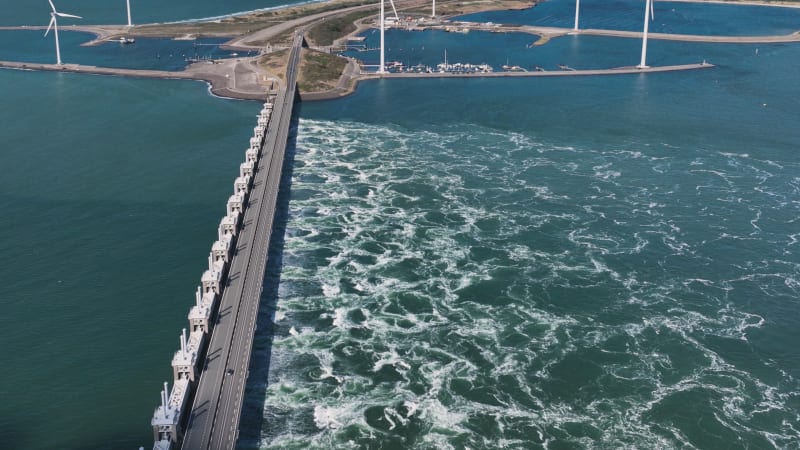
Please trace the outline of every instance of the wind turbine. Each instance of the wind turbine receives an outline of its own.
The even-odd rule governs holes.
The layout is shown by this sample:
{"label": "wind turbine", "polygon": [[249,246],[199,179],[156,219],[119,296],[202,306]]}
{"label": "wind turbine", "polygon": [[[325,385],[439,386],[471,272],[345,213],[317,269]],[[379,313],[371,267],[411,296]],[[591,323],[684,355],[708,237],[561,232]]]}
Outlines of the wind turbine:
{"label": "wind turbine", "polygon": [[642,45],[641,59],[640,64],[636,67],[640,69],[649,68],[646,64],[647,42],[649,26],[649,21],[654,19],[653,0],[646,0],[646,7],[644,17],[644,25]]}
{"label": "wind turbine", "polygon": [[436,0],[432,0],[432,13],[431,17],[434,18],[435,18],[436,14]]}
{"label": "wind turbine", "polygon": [[57,16],[63,17],[76,18],[80,19],[80,16],[57,12],[52,0],[48,0],[52,10],[51,14],[51,20],[44,36],[48,36],[47,35],[52,27],[54,30],[56,47],[57,61],[57,65],[62,65],[60,54],[60,50],[58,34]]}
{"label": "wind turbine", "polygon": [[132,26],[131,16],[130,1],[131,0],[126,0],[127,12],[127,18],[128,22],[127,24],[129,27]]}
{"label": "wind turbine", "polygon": [[385,59],[384,36],[385,28],[384,19],[385,21],[384,13],[384,0],[381,0],[380,5],[380,62],[379,68],[377,73],[382,74],[386,73],[385,66]]}
{"label": "wind turbine", "polygon": [[574,31],[578,31],[579,27],[579,16],[580,0],[576,0],[575,14]]}

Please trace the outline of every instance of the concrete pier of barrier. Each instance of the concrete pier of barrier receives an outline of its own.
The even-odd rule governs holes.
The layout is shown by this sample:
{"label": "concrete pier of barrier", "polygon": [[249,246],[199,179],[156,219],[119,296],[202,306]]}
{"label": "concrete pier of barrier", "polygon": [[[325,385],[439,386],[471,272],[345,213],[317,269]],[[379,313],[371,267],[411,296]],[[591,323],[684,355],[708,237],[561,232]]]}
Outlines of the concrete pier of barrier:
{"label": "concrete pier of barrier", "polygon": [[184,328],[180,336],[180,346],[172,358],[173,382],[171,389],[166,381],[161,394],[161,402],[154,412],[151,423],[153,429],[155,450],[168,450],[180,447],[188,419],[186,412],[189,407],[204,364],[205,354],[226,282],[226,277],[233,255],[250,191],[253,187],[254,169],[260,158],[268,149],[263,148],[265,131],[271,124],[272,103],[268,101],[258,116],[254,136],[245,152],[245,160],[240,166],[240,171],[233,184],[233,192],[226,205],[226,215],[221,219],[218,229],[218,238],[212,245],[208,260],[208,269],[201,275],[201,282],[195,293],[195,303],[188,313],[189,332]]}
{"label": "concrete pier of barrier", "polygon": [[[208,260],[208,269],[202,273],[200,285],[195,294],[195,302],[188,314],[189,334],[185,328],[180,335],[180,346],[172,360],[174,378],[172,389],[165,382],[161,403],[155,410],[151,422],[154,435],[154,450],[187,449],[233,449],[236,444],[243,397],[265,268],[285,150],[296,90],[295,77],[303,35],[297,33],[287,67],[287,82],[285,87],[272,93],[259,114],[245,159],[233,184],[233,192],[226,205],[226,214],[220,221],[217,240],[212,245]],[[216,355],[213,359],[206,358],[209,353]],[[222,308],[226,314],[218,314]]]}
{"label": "concrete pier of barrier", "polygon": [[183,449],[232,449],[236,446],[253,341],[264,279],[279,187],[296,90],[295,80],[302,34],[297,34],[289,58],[285,88],[280,91],[272,104],[266,104],[261,114],[267,114],[272,118],[264,136],[263,154],[255,165],[253,185],[243,219],[247,226],[239,229],[237,252],[229,264],[230,276],[219,302],[220,314],[215,322],[207,350],[215,358],[206,360],[201,373],[191,408],[184,411],[188,421],[183,432]]}

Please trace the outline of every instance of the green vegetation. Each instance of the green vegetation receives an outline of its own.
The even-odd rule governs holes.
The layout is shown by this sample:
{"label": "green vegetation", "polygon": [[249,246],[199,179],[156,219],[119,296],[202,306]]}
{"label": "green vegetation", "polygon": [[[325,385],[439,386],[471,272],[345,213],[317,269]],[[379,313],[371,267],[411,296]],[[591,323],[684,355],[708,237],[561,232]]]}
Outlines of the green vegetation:
{"label": "green vegetation", "polygon": [[338,16],[327,19],[321,22],[309,31],[308,36],[317,46],[327,46],[332,45],[335,40],[348,34],[356,30],[356,25],[353,23],[359,19],[375,14],[374,11],[358,11],[346,15]]}
{"label": "green vegetation", "polygon": [[207,36],[238,36],[274,25],[278,23],[311,15],[360,5],[373,4],[375,1],[361,0],[344,0],[310,4],[269,11],[263,11],[214,21],[176,24],[155,24],[136,26],[131,34],[141,36],[175,36],[184,35]]}
{"label": "green vegetation", "polygon": [[313,50],[303,49],[302,58],[299,71],[298,84],[301,93],[316,92],[328,90],[335,87],[347,64],[347,60],[341,57]]}
{"label": "green vegetation", "polygon": [[265,68],[267,71],[276,76],[285,82],[286,78],[286,68],[288,63],[289,49],[282,49],[259,57],[257,64]]}
{"label": "green vegetation", "polygon": [[290,30],[265,40],[256,39],[258,40],[246,40],[245,44],[250,46],[263,47],[270,45],[277,47],[287,47],[291,46],[294,34],[294,30]]}
{"label": "green vegetation", "polygon": [[364,0],[355,0],[351,1],[329,2],[305,5],[298,7],[292,7],[285,9],[276,10],[257,13],[242,17],[251,17],[266,18],[274,20],[278,19],[281,21],[290,20],[314,14],[352,7],[375,3],[374,1]]}
{"label": "green vegetation", "polygon": [[[506,10],[525,9],[531,7],[542,0],[489,0],[473,1],[451,0],[437,1],[436,7],[438,16],[442,17],[467,14],[477,12],[489,10]],[[431,7],[429,3],[418,6],[405,9],[403,12],[424,15],[429,15],[431,11]]]}

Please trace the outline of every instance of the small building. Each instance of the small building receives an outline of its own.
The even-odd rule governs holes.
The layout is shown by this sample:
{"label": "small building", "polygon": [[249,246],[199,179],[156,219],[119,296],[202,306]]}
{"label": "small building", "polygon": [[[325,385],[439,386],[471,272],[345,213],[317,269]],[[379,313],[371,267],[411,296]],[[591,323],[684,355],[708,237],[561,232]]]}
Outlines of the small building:
{"label": "small building", "polygon": [[207,270],[202,274],[201,281],[202,287],[204,293],[208,293],[212,292],[217,295],[221,294],[221,289],[222,273],[218,271],[211,270]]}
{"label": "small building", "polygon": [[250,187],[250,183],[251,177],[249,176],[240,176],[235,179],[234,184],[234,192],[238,194],[247,195]]}
{"label": "small building", "polygon": [[206,333],[210,332],[210,322],[212,313],[218,296],[212,291],[204,293],[202,288],[198,287],[196,294],[196,304],[190,310],[188,316],[188,320],[190,324],[190,341],[195,332]]}
{"label": "small building", "polygon": [[244,195],[240,193],[235,193],[230,196],[227,205],[227,216],[235,216],[237,219],[237,225],[238,223],[238,219],[244,211]]}
{"label": "small building", "polygon": [[259,152],[258,148],[248,148],[246,151],[246,161],[252,162],[254,166],[258,159]]}
{"label": "small building", "polygon": [[255,167],[254,163],[249,161],[246,161],[240,164],[240,176],[247,176],[252,177],[254,174],[254,167]]}
{"label": "small building", "polygon": [[156,444],[160,441],[168,441],[177,447],[182,440],[183,434],[180,424],[181,415],[186,405],[188,398],[189,381],[186,379],[175,381],[171,394],[168,388],[168,383],[164,382],[164,389],[161,393],[161,404],[155,410],[151,423],[154,433],[154,440]]}
{"label": "small building", "polygon": [[232,241],[229,237],[223,236],[219,240],[215,241],[212,245],[212,253],[214,257],[215,261],[222,261],[228,263],[230,259],[230,254],[232,245]]}
{"label": "small building", "polygon": [[[194,345],[190,345],[187,341],[186,329],[184,328],[180,337],[180,348],[173,357],[172,364],[175,381],[184,380],[188,380],[192,382],[196,381],[197,373],[196,366],[199,355],[198,352],[201,341],[195,340]],[[202,336],[202,332],[199,334]]]}
{"label": "small building", "polygon": [[219,226],[218,233],[221,239],[226,236],[230,237],[232,239],[235,237],[237,232],[238,218],[227,215],[222,218]]}

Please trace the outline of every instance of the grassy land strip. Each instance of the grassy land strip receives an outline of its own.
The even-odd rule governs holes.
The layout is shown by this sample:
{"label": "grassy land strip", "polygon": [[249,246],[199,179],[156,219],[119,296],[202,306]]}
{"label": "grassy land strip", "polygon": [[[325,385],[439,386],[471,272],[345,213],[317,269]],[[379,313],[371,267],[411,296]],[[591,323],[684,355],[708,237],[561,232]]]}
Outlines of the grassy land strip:
{"label": "grassy land strip", "polygon": [[[490,10],[514,10],[530,8],[542,0],[495,0],[473,1],[437,1],[436,8],[437,16],[455,16]],[[404,12],[430,15],[431,10],[431,4],[423,6],[409,9]]]}
{"label": "grassy land strip", "polygon": [[344,0],[338,1],[334,0],[329,2],[308,4],[273,10],[257,12],[208,22],[154,24],[137,26],[129,34],[140,36],[174,36],[183,35],[206,36],[237,36],[261,29],[282,22],[314,14],[372,3],[366,0]]}
{"label": "grassy land strip", "polygon": [[286,80],[286,68],[288,63],[289,49],[283,49],[265,55],[259,58],[257,64],[265,68],[269,72],[280,78],[284,83]]}
{"label": "grassy land strip", "polygon": [[266,47],[269,45],[280,48],[281,47],[285,47],[287,48],[291,46],[293,37],[294,35],[294,31],[289,31],[265,40],[249,40],[245,42],[248,46]]}
{"label": "grassy land strip", "polygon": [[302,51],[300,67],[298,79],[298,86],[301,93],[325,91],[335,87],[347,64],[347,60],[343,58],[325,53],[304,48]]}
{"label": "grassy land strip", "polygon": [[332,45],[335,39],[342,37],[356,30],[355,21],[367,16],[374,15],[374,11],[358,11],[349,14],[328,19],[320,23],[310,30],[308,36],[313,43],[319,46],[327,46]]}

